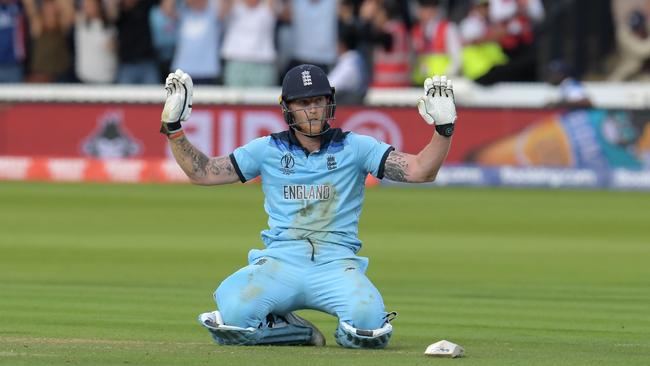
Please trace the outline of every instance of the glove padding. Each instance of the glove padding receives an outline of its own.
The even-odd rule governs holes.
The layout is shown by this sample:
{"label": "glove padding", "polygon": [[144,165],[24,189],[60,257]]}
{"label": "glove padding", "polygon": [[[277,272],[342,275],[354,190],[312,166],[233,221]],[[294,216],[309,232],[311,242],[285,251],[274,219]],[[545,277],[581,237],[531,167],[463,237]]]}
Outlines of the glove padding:
{"label": "glove padding", "polygon": [[446,76],[435,76],[432,78],[427,78],[424,83],[424,87],[425,95],[418,100],[418,111],[428,125],[435,124],[436,130],[439,134],[448,137],[452,135],[454,130],[454,125],[457,118],[452,83]]}
{"label": "glove padding", "polygon": [[166,79],[165,86],[167,97],[161,117],[162,125],[161,132],[169,134],[181,130],[180,122],[185,121],[189,118],[192,110],[193,84],[191,77],[186,73],[179,69],[174,73],[170,73]]}

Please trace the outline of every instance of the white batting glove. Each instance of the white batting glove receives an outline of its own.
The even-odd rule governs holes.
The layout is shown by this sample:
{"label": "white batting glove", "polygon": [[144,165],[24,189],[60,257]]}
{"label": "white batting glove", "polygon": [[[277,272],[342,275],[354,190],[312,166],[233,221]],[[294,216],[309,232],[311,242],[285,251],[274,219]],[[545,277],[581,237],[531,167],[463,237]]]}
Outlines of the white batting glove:
{"label": "white batting glove", "polygon": [[418,100],[418,111],[428,125],[435,124],[436,131],[443,136],[450,137],[454,131],[455,122],[457,118],[452,83],[446,76],[435,76],[432,78],[427,78],[424,83],[424,87],[425,95]]}
{"label": "white batting glove", "polygon": [[174,73],[170,73],[166,79],[165,86],[167,97],[161,117],[163,124],[161,132],[168,134],[173,133],[181,129],[180,123],[189,119],[192,110],[193,84],[191,77],[186,73],[179,69]]}

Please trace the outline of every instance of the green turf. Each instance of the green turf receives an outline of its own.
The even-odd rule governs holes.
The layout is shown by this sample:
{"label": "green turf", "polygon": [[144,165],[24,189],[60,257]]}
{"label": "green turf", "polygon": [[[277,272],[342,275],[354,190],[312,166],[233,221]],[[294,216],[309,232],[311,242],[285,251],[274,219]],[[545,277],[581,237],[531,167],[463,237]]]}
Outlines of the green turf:
{"label": "green turf", "polygon": [[[384,296],[387,307],[400,313],[390,347],[379,351],[346,350],[336,346],[332,336],[337,320],[312,311],[302,313],[327,333],[327,348],[285,347],[218,347],[195,321],[196,314],[213,308],[211,292],[226,275],[244,265],[248,249],[260,246],[259,233],[266,225],[259,186],[198,187],[187,185],[97,185],[0,183],[0,364],[15,365],[370,365],[637,365],[650,363],[650,194],[644,193],[592,191],[553,191],[486,189],[412,189],[379,187],[368,190],[360,231],[366,245],[360,254],[371,258],[369,274]],[[455,360],[426,358],[421,354],[428,344],[444,338],[464,345],[468,357]]]}

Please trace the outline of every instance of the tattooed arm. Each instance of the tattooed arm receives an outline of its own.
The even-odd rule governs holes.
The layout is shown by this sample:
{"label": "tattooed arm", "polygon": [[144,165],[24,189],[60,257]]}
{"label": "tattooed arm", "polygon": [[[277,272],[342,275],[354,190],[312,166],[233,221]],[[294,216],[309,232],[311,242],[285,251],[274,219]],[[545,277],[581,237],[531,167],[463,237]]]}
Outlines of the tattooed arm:
{"label": "tattooed arm", "polygon": [[215,185],[239,182],[239,178],[231,161],[229,156],[224,156],[209,158],[189,142],[185,136],[183,136],[169,140],[172,152],[178,164],[190,179],[192,183],[200,185]]}
{"label": "tattooed arm", "polygon": [[386,160],[384,168],[384,177],[394,181],[401,182],[417,183],[434,181],[440,168],[445,160],[451,144],[451,138],[442,136],[435,132],[430,143],[416,155],[395,151],[391,152]]}

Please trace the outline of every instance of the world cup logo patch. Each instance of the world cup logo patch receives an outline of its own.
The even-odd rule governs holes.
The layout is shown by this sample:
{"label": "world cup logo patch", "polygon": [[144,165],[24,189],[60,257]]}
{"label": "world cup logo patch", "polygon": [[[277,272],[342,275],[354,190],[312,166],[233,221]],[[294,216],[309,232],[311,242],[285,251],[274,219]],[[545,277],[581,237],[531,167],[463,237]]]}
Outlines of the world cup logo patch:
{"label": "world cup logo patch", "polygon": [[327,169],[329,170],[333,170],[337,168],[337,163],[334,155],[328,155],[327,158]]}
{"label": "world cup logo patch", "polygon": [[288,175],[295,173],[293,168],[295,164],[295,162],[294,158],[291,154],[287,153],[281,158],[280,165],[280,169],[283,174]]}

